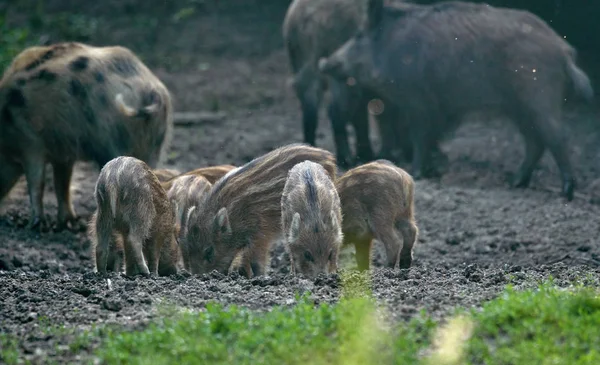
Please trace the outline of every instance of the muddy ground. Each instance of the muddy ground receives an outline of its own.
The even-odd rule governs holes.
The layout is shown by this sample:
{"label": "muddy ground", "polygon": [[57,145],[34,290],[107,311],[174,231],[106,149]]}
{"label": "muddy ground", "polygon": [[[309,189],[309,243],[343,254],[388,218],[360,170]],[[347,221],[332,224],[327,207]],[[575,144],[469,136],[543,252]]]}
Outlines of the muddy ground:
{"label": "muddy ground", "polygon": [[[471,307],[493,298],[509,283],[531,286],[535,280],[553,276],[561,286],[577,280],[597,283],[600,264],[598,186],[600,175],[600,121],[590,111],[572,110],[564,117],[579,182],[576,198],[568,204],[558,195],[559,179],[553,160],[546,154],[528,190],[509,189],[508,179],[523,157],[523,144],[515,129],[504,121],[468,122],[442,145],[450,160],[448,171],[439,181],[418,181],[416,187],[416,213],[421,235],[415,249],[414,267],[406,272],[381,270],[382,253],[376,253],[371,285],[375,295],[399,321],[414,317],[423,308],[439,319],[456,306]],[[219,110],[228,114],[224,121],[177,128],[167,166],[185,170],[213,164],[241,164],[277,146],[302,140],[299,106],[291,90],[286,87],[288,66],[279,31],[286,4],[258,0],[236,7],[227,2],[199,7],[194,15],[178,23],[162,18],[152,29],[144,20],[174,9],[155,11],[151,0],[132,17],[132,1],[110,2],[103,8],[77,9],[99,20],[99,31],[88,40],[97,44],[122,44],[140,52],[172,91],[177,111]],[[69,353],[67,345],[71,337],[48,334],[48,326],[61,325],[84,330],[94,324],[117,323],[135,329],[157,316],[157,304],[166,302],[200,310],[210,300],[264,309],[277,305],[293,305],[296,293],[309,291],[317,302],[335,302],[341,293],[337,275],[311,281],[288,277],[287,257],[279,243],[273,248],[272,271],[268,276],[247,280],[237,277],[179,275],[169,278],[132,280],[121,276],[99,277],[91,272],[89,244],[82,228],[95,206],[92,194],[98,169],[88,164],[78,164],[72,191],[77,213],[81,216],[82,230],[78,233],[67,232],[36,234],[26,229],[29,204],[23,180],[0,205],[0,333],[18,336],[23,355],[37,362],[75,360],[84,354]],[[52,221],[57,210],[49,167],[45,199],[46,212]],[[334,151],[328,122],[322,112],[318,144]],[[47,12],[71,10],[76,6],[59,0],[47,2]],[[343,252],[344,268],[353,268],[352,248]]]}

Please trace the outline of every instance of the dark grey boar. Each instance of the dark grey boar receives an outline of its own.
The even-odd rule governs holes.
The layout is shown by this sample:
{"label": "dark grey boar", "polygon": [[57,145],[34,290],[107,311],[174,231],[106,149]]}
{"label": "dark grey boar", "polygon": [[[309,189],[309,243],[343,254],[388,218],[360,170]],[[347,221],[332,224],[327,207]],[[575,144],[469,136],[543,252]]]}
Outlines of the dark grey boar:
{"label": "dark grey boar", "polygon": [[113,158],[123,155],[138,157],[154,169],[162,160],[171,140],[172,120],[171,98],[166,87],[130,50],[122,47],[95,47],[79,43],[60,43],[52,45],[27,48],[17,56],[6,70],[0,83],[0,199],[7,195],[21,175],[26,175],[31,207],[30,228],[46,227],[43,211],[45,163],[52,163],[58,208],[57,229],[63,229],[76,218],[71,201],[70,184],[74,163],[78,161],[93,161],[101,167]]}
{"label": "dark grey boar", "polygon": [[[227,173],[232,170],[236,168],[236,166],[230,165],[219,165],[213,166],[204,167],[192,170],[181,174],[187,176],[189,175],[202,176],[208,180],[212,184],[213,184]],[[164,189],[169,191],[171,185],[175,178],[171,179],[161,183]]]}
{"label": "dark grey boar", "polygon": [[[345,169],[359,163],[373,160],[374,154],[370,139],[369,112],[378,121],[382,146],[378,157],[397,160],[398,148],[405,159],[412,159],[412,145],[405,131],[407,125],[400,110],[377,94],[356,84],[352,78],[342,80],[326,77],[318,71],[318,60],[331,54],[353,36],[365,20],[366,0],[295,0],[290,4],[283,23],[283,37],[293,75],[292,84],[301,105],[303,122],[304,142],[314,146],[318,121],[318,111],[326,88],[330,90],[331,98],[328,107],[328,116],[332,125],[338,164]],[[352,157],[346,127],[347,122],[352,123],[356,137],[356,156]],[[434,152],[437,160],[443,165],[447,160],[436,143]]]}
{"label": "dark grey boar", "polygon": [[125,271],[128,276],[157,274],[162,275],[177,274],[180,263],[180,253],[175,234],[175,210],[159,181],[146,163],[133,157],[124,156],[108,161],[100,171],[95,190],[97,209],[92,218],[88,232],[92,233],[91,238],[95,267],[95,271],[103,273],[109,269],[114,270],[119,268],[118,251],[124,251]]}
{"label": "dark grey boar", "polygon": [[[166,195],[175,207],[175,234],[179,241],[183,235],[184,236],[188,233],[180,227],[185,227],[189,214],[196,209],[196,202],[204,197],[210,190],[212,186],[208,179],[201,175],[182,175],[170,180],[171,185]],[[190,272],[191,264],[189,260],[190,256],[186,246],[182,246],[181,250],[184,268]]]}
{"label": "dark grey boar", "polygon": [[462,2],[446,2],[433,5],[412,5],[384,6],[383,0],[369,0],[367,22],[360,32],[328,58],[319,62],[320,71],[339,78],[354,77],[359,84],[374,90],[395,103],[408,115],[411,122],[410,131],[414,151],[412,173],[415,179],[433,174],[430,161],[431,145],[441,132],[457,125],[466,113],[476,111],[492,111],[506,115],[514,121],[525,139],[526,155],[513,182],[514,187],[528,187],[533,171],[547,146],[560,169],[563,195],[570,201],[574,196],[575,178],[560,125],[562,105],[569,87],[585,100],[592,101],[594,94],[589,78],[575,63],[576,51],[538,17],[526,11]]}
{"label": "dark grey boar", "polygon": [[289,170],[298,163],[308,160],[321,164],[328,173],[331,179],[335,179],[337,172],[335,158],[329,151],[301,144],[292,144],[278,148],[259,157],[238,168],[232,170],[214,184],[209,193],[197,201],[196,208],[191,212],[183,228],[187,233],[180,241],[182,248],[188,252],[192,273],[205,273],[215,270],[224,273],[228,272],[234,259],[238,254],[242,254],[240,273],[248,277],[262,275],[267,271],[269,262],[269,248],[274,238],[281,233],[281,197]]}
{"label": "dark grey boar", "polygon": [[414,181],[408,173],[387,160],[377,160],[349,170],[337,180],[336,187],[340,198],[343,217],[342,229],[344,236],[344,245],[354,244],[356,252],[356,259],[359,270],[366,270],[370,268],[372,245],[373,239],[377,239],[385,245],[388,267],[405,269],[411,267],[413,255],[413,247],[417,239],[418,231],[414,216]]}
{"label": "dark grey boar", "polygon": [[281,202],[281,218],[283,233],[285,237],[285,245],[290,257],[292,273],[300,273],[309,278],[313,278],[322,273],[331,273],[337,271],[337,261],[340,246],[343,240],[342,227],[342,216],[339,197],[334,184],[324,167],[317,163],[310,161],[304,161],[294,166],[289,172],[283,191]]}

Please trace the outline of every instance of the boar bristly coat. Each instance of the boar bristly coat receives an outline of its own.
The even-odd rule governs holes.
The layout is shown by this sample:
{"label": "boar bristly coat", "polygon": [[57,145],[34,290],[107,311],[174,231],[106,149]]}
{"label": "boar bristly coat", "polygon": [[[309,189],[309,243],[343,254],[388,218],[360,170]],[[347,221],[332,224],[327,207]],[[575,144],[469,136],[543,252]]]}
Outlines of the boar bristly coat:
{"label": "boar bristly coat", "polygon": [[[181,174],[176,177],[193,175],[196,176],[201,176],[207,179],[209,183],[213,184],[219,179],[232,170],[236,168],[235,166],[231,165],[219,165],[213,166],[204,167],[192,170]],[[176,178],[174,177],[161,183],[164,189],[168,191],[171,187],[171,185]]]}
{"label": "boar bristly coat", "polygon": [[[186,226],[187,219],[189,215],[196,207],[197,201],[202,200],[204,196],[209,192],[212,186],[208,179],[201,175],[182,175],[170,180],[171,185],[166,195],[175,207],[175,230],[178,241],[188,233],[180,228]],[[181,250],[184,268],[188,271],[191,271],[190,257],[187,245],[182,245]]]}
{"label": "boar bristly coat", "polygon": [[110,161],[101,169],[97,182],[95,192],[97,208],[90,223],[90,230],[96,271],[102,273],[115,268],[115,250],[123,246],[126,274],[130,276],[155,274],[168,275],[177,273],[180,261],[180,255],[175,233],[175,208],[168,198],[158,179],[146,163],[133,157],[121,156]]}
{"label": "boar bristly coat", "polygon": [[138,157],[154,169],[162,160],[171,140],[172,120],[171,98],[166,86],[129,50],[122,47],[95,47],[80,43],[59,43],[54,45],[30,47],[21,52],[6,69],[0,82],[0,199],[7,195],[22,174],[26,177],[31,206],[30,227],[35,228],[45,226],[43,211],[44,180],[46,163],[52,164],[58,209],[57,225],[60,230],[76,218],[71,201],[70,184],[73,167],[76,161],[93,161],[101,167],[113,158],[123,155]]}
{"label": "boar bristly coat", "polygon": [[418,231],[414,216],[414,181],[408,173],[387,160],[378,160],[349,170],[337,180],[336,185],[340,199],[343,218],[342,228],[344,236],[344,245],[354,243],[356,251],[356,259],[359,270],[366,270],[370,268],[372,245],[373,239],[377,239],[384,244],[387,258],[387,267],[405,269],[411,267],[413,255],[413,247],[417,239]]}
{"label": "boar bristly coat", "polygon": [[210,192],[196,204],[196,209],[191,212],[183,229],[188,233],[180,242],[189,253],[193,273],[205,273],[215,270],[224,273],[228,271],[236,255],[243,254],[241,271],[243,275],[250,277],[264,274],[268,268],[269,261],[269,248],[272,242],[281,232],[281,197],[289,170],[298,163],[308,160],[321,164],[329,174],[331,179],[335,179],[337,172],[334,156],[329,151],[301,144],[291,144],[276,149],[261,156],[230,172],[216,182]]}
{"label": "boar bristly coat", "polygon": [[339,197],[334,184],[327,172],[320,164],[310,161],[304,161],[294,166],[289,172],[281,199],[282,225],[286,248],[289,254],[292,273],[300,273],[309,278],[313,278],[320,274],[336,272],[339,248],[343,241],[342,226],[342,216]]}
{"label": "boar bristly coat", "polygon": [[440,133],[458,125],[464,115],[473,112],[486,111],[502,114],[513,120],[524,138],[526,154],[513,182],[515,187],[528,187],[534,169],[547,147],[560,170],[563,194],[569,201],[574,197],[575,177],[561,127],[562,106],[569,90],[587,101],[593,100],[594,94],[589,78],[576,64],[576,51],[544,21],[527,11],[463,2],[444,2],[432,5],[408,4],[384,7],[383,0],[369,0],[367,21],[363,29],[328,58],[319,62],[320,71],[339,78],[354,77],[359,85],[372,89],[398,105],[408,116],[411,122],[410,131],[414,149],[412,174],[415,179],[432,175],[430,160],[430,147]]}

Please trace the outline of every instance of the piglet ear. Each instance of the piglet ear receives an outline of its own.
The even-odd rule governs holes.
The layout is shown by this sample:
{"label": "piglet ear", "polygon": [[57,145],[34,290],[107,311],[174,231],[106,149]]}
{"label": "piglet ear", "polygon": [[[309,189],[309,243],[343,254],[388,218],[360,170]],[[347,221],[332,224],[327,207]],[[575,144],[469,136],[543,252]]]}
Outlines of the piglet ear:
{"label": "piglet ear", "polygon": [[384,0],[368,0],[367,13],[367,20],[366,29],[372,29],[379,26],[382,19],[384,3]]}
{"label": "piglet ear", "polygon": [[293,217],[288,234],[288,238],[289,242],[294,242],[298,239],[299,235],[300,225],[300,213],[296,212]]}
{"label": "piglet ear", "polygon": [[177,221],[180,226],[180,234],[182,237],[187,235],[190,220],[191,220],[196,210],[196,206],[192,206],[186,211],[188,212],[183,211],[183,207],[181,207],[178,211],[178,217]]}
{"label": "piglet ear", "polygon": [[227,210],[224,206],[218,212],[216,216],[215,217],[215,227],[218,233],[223,234],[231,234],[232,230],[231,228]]}

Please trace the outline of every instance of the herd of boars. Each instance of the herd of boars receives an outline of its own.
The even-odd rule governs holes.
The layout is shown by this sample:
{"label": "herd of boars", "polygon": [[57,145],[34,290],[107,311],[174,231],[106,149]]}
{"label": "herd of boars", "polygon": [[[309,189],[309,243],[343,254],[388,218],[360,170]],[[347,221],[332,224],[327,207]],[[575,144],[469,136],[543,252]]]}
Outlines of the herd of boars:
{"label": "herd of boars", "polygon": [[[389,268],[410,268],[418,232],[414,211],[414,180],[437,175],[437,161],[447,159],[438,146],[442,137],[472,111],[496,112],[511,118],[523,136],[527,152],[513,183],[515,187],[526,187],[543,152],[548,147],[560,171],[563,196],[572,200],[576,181],[561,127],[561,108],[566,97],[592,102],[594,94],[590,80],[576,64],[576,51],[544,21],[527,11],[456,1],[424,5],[395,0],[293,0],[285,16],[282,29],[293,76],[291,83],[301,104],[304,143],[284,145],[239,167],[231,165],[209,166],[185,172],[160,167],[172,140],[173,110],[169,90],[133,52],[121,46],[101,47],[72,42],[26,48],[11,62],[0,81],[0,199],[5,197],[24,174],[30,200],[30,229],[45,228],[43,198],[46,163],[52,164],[57,203],[57,229],[67,228],[76,218],[70,196],[71,175],[76,161],[93,161],[101,169],[94,192],[97,208],[89,222],[88,235],[92,243],[95,271],[125,271],[126,275],[170,275],[184,269],[195,274],[237,271],[248,278],[268,272],[270,244],[281,235],[290,256],[291,272],[310,276],[337,271],[339,249],[353,243],[359,270],[369,269],[374,238],[384,244]],[[336,146],[336,155],[315,145],[318,110],[326,88],[331,94],[328,110]],[[368,113],[375,114],[381,131],[382,149],[376,154],[370,145]],[[345,124],[352,124],[356,133],[356,155],[352,157]],[[412,161],[410,173],[395,165],[403,158]]]}

